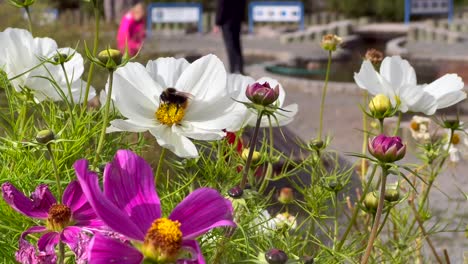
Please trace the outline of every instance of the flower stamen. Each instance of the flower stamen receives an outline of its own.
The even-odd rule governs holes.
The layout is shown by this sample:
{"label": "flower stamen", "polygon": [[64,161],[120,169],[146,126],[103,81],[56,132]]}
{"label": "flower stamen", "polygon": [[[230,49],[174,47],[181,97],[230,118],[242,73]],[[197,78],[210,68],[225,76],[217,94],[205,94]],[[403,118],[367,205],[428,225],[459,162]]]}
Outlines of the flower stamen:
{"label": "flower stamen", "polygon": [[66,227],[70,225],[71,216],[72,214],[71,210],[68,206],[61,204],[55,204],[50,207],[48,214],[47,223],[47,225],[46,223],[47,229],[54,231],[60,231],[64,229]]}
{"label": "flower stamen", "polygon": [[453,145],[456,145],[460,143],[460,136],[456,133],[454,133],[452,137],[451,142]]}
{"label": "flower stamen", "polygon": [[181,105],[173,103],[161,103],[155,114],[157,120],[162,124],[169,126],[171,126],[175,124],[179,124],[180,122],[183,118],[185,114],[185,110]]}
{"label": "flower stamen", "polygon": [[148,231],[145,237],[144,243],[142,249],[143,253],[146,257],[159,263],[168,263],[177,259],[177,256],[182,244],[182,233],[180,229],[181,224],[177,221],[173,221],[167,218],[159,218],[154,221]]}

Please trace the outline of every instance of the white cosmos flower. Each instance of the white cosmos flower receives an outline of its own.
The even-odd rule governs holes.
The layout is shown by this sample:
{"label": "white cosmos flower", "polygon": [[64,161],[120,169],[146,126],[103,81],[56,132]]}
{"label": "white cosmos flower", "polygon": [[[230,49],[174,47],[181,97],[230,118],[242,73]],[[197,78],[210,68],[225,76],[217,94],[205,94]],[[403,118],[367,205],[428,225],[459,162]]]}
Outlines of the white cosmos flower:
{"label": "white cosmos flower", "polygon": [[[444,149],[448,149],[450,161],[454,163],[458,163],[461,159],[466,159],[468,155],[468,131],[466,130],[455,130],[452,139],[449,146],[449,142],[445,143]],[[448,142],[450,135],[450,129],[445,129],[447,140]]]}
{"label": "white cosmos flower", "polygon": [[[107,132],[122,131],[139,132],[148,131],[155,137],[161,146],[170,150],[180,157],[197,157],[198,153],[196,147],[189,138],[199,140],[218,140],[226,135],[222,130],[240,126],[243,115],[242,111],[235,107],[238,103],[233,100],[233,94],[226,86],[226,72],[223,64],[215,55],[207,55],[190,64],[185,59],[163,58],[148,62],[146,68],[138,63],[129,63],[115,72],[112,96],[115,106],[127,120],[112,120]],[[182,104],[164,102],[159,98],[166,88],[174,88],[188,96],[186,109]]]}
{"label": "white cosmos flower", "polygon": [[[248,86],[256,82],[262,84],[268,82],[272,88],[279,84],[279,96],[277,100],[274,104],[285,111],[280,110],[276,111],[275,117],[271,117],[271,126],[283,126],[288,124],[293,121],[294,116],[297,114],[298,108],[298,104],[293,104],[283,107],[286,95],[285,91],[281,84],[277,80],[267,77],[263,77],[258,80],[255,80],[251,77],[238,74],[228,74],[228,87],[237,93],[236,100],[240,102],[250,102],[245,93]],[[256,126],[257,112],[252,109],[248,109],[244,104],[238,104],[236,107],[245,111],[244,124],[252,126]],[[270,123],[267,116],[262,116],[261,127],[268,127]],[[228,131],[237,131],[237,129]]]}
{"label": "white cosmos flower", "polygon": [[391,101],[393,106],[397,106],[397,100],[400,100],[399,111],[404,112],[410,111],[417,112],[421,112],[430,115],[434,114],[437,109],[448,107],[457,103],[466,98],[466,93],[462,91],[464,84],[459,76],[455,74],[447,74],[427,85],[417,85],[416,75],[412,66],[405,60],[398,56],[393,56],[384,58],[380,67],[380,73],[377,72],[370,61],[365,60],[362,64],[359,72],[354,74],[354,78],[357,85],[361,88],[367,90],[373,95],[382,94],[386,95]]}
{"label": "white cosmos flower", "polygon": [[432,122],[430,118],[414,115],[416,116],[413,116],[409,126],[411,134],[414,139],[418,141],[428,141],[431,137],[430,130],[431,122]]}
{"label": "white cosmos flower", "polygon": [[[81,81],[81,76],[84,70],[83,61],[83,57],[73,49],[69,48],[58,48],[56,42],[49,38],[33,38],[30,32],[22,29],[9,28],[0,33],[0,67],[7,75],[10,79],[16,76],[20,76],[10,82],[16,90],[20,91],[24,88],[31,89],[37,102],[49,99],[55,101],[64,100],[58,91],[62,93],[68,98],[70,98],[67,83],[67,77],[71,88],[72,96],[75,102],[81,102],[84,95],[85,82]],[[73,56],[70,60],[64,63],[66,75],[60,65],[55,65],[44,60],[52,61],[57,54],[63,54],[69,56]],[[91,87],[89,98],[95,97],[95,90]],[[49,79],[55,81],[55,86]]]}

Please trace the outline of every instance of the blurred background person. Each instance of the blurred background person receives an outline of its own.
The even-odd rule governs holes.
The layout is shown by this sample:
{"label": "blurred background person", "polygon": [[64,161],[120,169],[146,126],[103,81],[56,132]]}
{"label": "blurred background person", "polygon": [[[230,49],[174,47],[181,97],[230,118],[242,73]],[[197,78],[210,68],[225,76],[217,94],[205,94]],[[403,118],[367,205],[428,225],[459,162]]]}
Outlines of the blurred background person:
{"label": "blurred background person", "polygon": [[125,50],[126,45],[129,53],[132,56],[136,55],[141,48],[146,37],[145,24],[146,18],[145,20],[146,13],[145,4],[142,2],[137,2],[122,18],[119,28],[117,38],[117,46],[119,50],[123,53]]}
{"label": "blurred background person", "polygon": [[245,15],[246,4],[246,0],[217,0],[216,19],[216,26],[214,29],[215,33],[219,32],[219,28],[221,28],[224,41],[228,56],[230,69],[230,73],[244,73],[243,68],[244,64],[242,52],[242,48],[240,39],[241,25],[243,19]]}

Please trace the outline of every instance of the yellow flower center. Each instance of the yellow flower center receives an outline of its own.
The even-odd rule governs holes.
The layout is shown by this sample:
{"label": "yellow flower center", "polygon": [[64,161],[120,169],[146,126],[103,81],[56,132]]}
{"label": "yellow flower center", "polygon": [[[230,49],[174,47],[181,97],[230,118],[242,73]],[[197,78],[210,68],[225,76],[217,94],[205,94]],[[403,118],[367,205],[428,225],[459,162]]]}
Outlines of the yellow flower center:
{"label": "yellow flower center", "polygon": [[456,133],[454,133],[452,137],[451,143],[454,145],[456,145],[460,143],[460,136]]}
{"label": "yellow flower center", "polygon": [[157,110],[155,114],[155,115],[157,119],[160,123],[168,126],[172,126],[174,124],[178,124],[183,118],[185,114],[185,109],[181,105],[173,103],[162,103]]}
{"label": "yellow flower center", "polygon": [[418,122],[412,121],[414,122],[411,122],[410,126],[413,131],[419,131],[420,127],[420,124]]}
{"label": "yellow flower center", "polygon": [[146,234],[142,250],[143,255],[150,260],[154,261],[157,263],[171,263],[176,261],[178,253],[181,247],[182,239],[182,233],[180,229],[181,224],[177,221],[173,221],[169,219],[165,218],[159,218],[154,221]]}
{"label": "yellow flower center", "polygon": [[70,224],[71,217],[72,213],[70,208],[69,207],[62,204],[53,204],[49,210],[46,225],[47,229],[54,231],[60,231],[62,230]]}

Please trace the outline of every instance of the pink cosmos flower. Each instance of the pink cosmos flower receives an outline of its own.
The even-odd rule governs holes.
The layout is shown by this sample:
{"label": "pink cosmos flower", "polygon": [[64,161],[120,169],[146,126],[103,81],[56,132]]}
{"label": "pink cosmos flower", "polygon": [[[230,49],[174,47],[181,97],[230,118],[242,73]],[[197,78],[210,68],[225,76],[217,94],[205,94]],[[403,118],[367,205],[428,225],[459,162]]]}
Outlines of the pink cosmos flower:
{"label": "pink cosmos flower", "polygon": [[[56,260],[55,247],[60,241],[66,243],[75,254],[78,263],[86,257],[86,250],[84,250],[87,245],[87,235],[82,232],[102,226],[102,222],[97,217],[83,193],[79,183],[76,181],[72,181],[65,190],[63,196],[62,201],[59,205],[46,184],[40,184],[31,195],[31,198],[27,197],[12,185],[8,182],[2,184],[2,194],[4,199],[13,209],[22,214],[32,218],[46,221],[45,226],[34,226],[22,233],[19,242],[19,249],[16,253],[16,258],[19,263],[55,263]],[[26,236],[32,233],[44,233],[39,239],[37,243],[38,253],[34,246],[26,240]]]}
{"label": "pink cosmos flower", "polygon": [[397,161],[401,159],[405,156],[406,150],[406,145],[403,144],[401,138],[397,136],[393,137],[388,137],[382,134],[372,139],[369,139],[368,149],[371,154],[380,161],[385,162],[393,162]]}
{"label": "pink cosmos flower", "polygon": [[[176,207],[168,217],[162,217],[160,201],[156,191],[152,170],[148,163],[131,151],[119,150],[115,156],[113,161],[105,166],[102,192],[99,186],[97,174],[88,170],[88,163],[85,159],[77,161],[74,166],[79,180],[86,196],[97,214],[108,227],[128,238],[130,242],[110,238],[96,233],[89,246],[89,262],[97,264],[106,263],[116,263],[139,264],[145,260],[160,263],[205,263],[202,253],[195,238],[216,227],[223,226],[235,226],[232,217],[232,204],[215,190],[208,188],[200,188],[191,193],[180,203]],[[183,252],[189,252],[192,259],[179,259]]]}
{"label": "pink cosmos flower", "polygon": [[275,85],[277,86],[273,88],[271,88],[269,83],[268,82],[264,82],[263,84],[257,82],[248,86],[246,90],[246,97],[254,103],[266,106],[271,104],[277,100],[279,96],[280,91],[279,90],[279,85]]}

